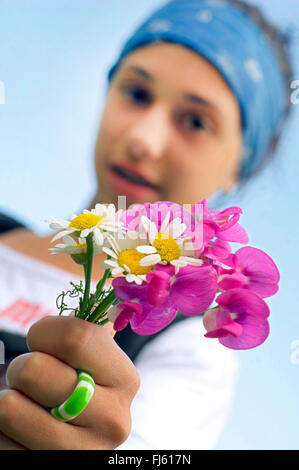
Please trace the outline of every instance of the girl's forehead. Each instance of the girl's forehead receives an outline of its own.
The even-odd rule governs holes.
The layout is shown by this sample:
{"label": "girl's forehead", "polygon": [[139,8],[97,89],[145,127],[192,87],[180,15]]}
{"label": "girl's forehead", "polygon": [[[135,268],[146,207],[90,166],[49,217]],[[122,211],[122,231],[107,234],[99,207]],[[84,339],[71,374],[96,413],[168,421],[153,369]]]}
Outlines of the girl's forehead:
{"label": "girl's forehead", "polygon": [[169,71],[170,76],[174,69],[177,72],[176,79],[183,77],[190,82],[193,82],[198,78],[193,74],[202,73],[204,69],[209,75],[213,76],[220,81],[222,78],[218,70],[204,57],[197,52],[186,46],[177,43],[169,42],[162,42],[145,45],[136,49],[123,59],[123,66],[131,65],[137,62],[144,65],[145,68],[149,67],[158,74],[161,71]]}

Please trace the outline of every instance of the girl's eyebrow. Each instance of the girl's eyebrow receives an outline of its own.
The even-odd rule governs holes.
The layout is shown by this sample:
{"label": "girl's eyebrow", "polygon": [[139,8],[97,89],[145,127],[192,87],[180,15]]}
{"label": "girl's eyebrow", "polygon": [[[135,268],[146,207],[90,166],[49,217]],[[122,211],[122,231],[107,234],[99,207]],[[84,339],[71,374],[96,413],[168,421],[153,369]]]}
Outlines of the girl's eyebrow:
{"label": "girl's eyebrow", "polygon": [[[186,93],[184,94],[183,95],[183,99],[192,103],[206,106],[206,107],[218,112],[220,111],[217,106],[210,102],[200,96],[196,95],[192,93]],[[141,67],[136,65],[129,65],[125,67],[123,67],[123,70],[128,70],[133,72],[141,76],[148,81],[154,83],[155,79],[150,73]]]}
{"label": "girl's eyebrow", "polygon": [[132,65],[129,66],[127,66],[123,69],[130,70],[141,76],[147,80],[151,82],[154,82],[155,80],[153,76],[148,72],[144,69],[138,66]]}

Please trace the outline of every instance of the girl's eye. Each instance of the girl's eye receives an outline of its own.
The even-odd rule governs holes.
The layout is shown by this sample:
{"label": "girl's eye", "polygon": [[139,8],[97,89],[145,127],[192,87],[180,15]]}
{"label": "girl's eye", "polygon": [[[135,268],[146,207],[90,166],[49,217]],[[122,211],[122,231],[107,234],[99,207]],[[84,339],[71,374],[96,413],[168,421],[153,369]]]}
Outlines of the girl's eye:
{"label": "girl's eye", "polygon": [[136,86],[129,86],[123,88],[123,92],[133,101],[138,104],[148,104],[150,100],[150,96],[148,92],[144,89]]}
{"label": "girl's eye", "polygon": [[205,129],[205,127],[202,122],[198,115],[194,114],[186,114],[183,118],[182,120],[185,125],[185,122],[187,126],[192,130],[199,131],[197,130]]}

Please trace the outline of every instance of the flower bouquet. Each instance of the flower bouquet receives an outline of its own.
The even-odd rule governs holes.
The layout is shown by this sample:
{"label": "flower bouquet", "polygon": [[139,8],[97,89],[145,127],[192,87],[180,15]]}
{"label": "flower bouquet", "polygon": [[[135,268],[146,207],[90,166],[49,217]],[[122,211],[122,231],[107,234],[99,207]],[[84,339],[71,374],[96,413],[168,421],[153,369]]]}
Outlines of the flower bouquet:
{"label": "flower bouquet", "polygon": [[[76,317],[102,325],[110,321],[117,332],[129,325],[136,334],[149,335],[158,332],[171,323],[179,312],[187,316],[202,315],[207,338],[218,338],[221,344],[232,349],[250,349],[262,344],[269,335],[269,308],[264,299],[278,292],[279,272],[273,260],[262,250],[250,246],[242,247],[233,254],[230,242],[248,244],[247,231],[238,223],[242,210],[238,207],[230,207],[221,211],[209,210],[205,199],[187,207],[167,201],[131,205],[128,210],[116,210],[114,205],[97,204],[91,211],[85,210],[79,215],[74,215],[67,221],[52,217],[48,220],[51,228],[58,231],[52,241],[62,238],[63,242],[50,249],[52,253],[69,253],[75,262],[84,266],[85,283],[76,284],[71,281],[71,289],[60,294],[57,299],[59,314],[70,309],[65,301],[67,296],[80,298],[74,312]],[[101,266],[104,270],[104,274],[97,284],[94,292],[91,292],[91,275],[94,258],[98,254],[103,254],[107,257]],[[111,278],[111,285],[107,286],[107,281]]]}

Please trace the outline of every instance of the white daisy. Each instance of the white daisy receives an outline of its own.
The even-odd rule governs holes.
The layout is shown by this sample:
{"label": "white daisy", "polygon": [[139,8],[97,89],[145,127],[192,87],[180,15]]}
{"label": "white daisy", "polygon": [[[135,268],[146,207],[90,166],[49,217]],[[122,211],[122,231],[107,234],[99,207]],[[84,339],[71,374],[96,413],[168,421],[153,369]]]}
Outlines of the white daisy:
{"label": "white daisy", "polygon": [[145,240],[140,238],[138,232],[129,230],[123,238],[118,237],[118,240],[109,234],[107,234],[107,240],[110,244],[111,247],[103,246],[103,251],[113,259],[108,259],[103,262],[104,268],[113,268],[110,273],[113,275],[123,274],[129,283],[134,282],[139,285],[141,285],[143,281],[146,281],[146,274],[151,271],[152,267],[150,266],[141,266],[140,261],[145,255],[135,249]]}
{"label": "white daisy", "polygon": [[145,255],[140,261],[140,266],[152,266],[158,263],[161,264],[172,264],[175,268],[176,275],[180,268],[188,265],[199,266],[203,265],[203,260],[191,256],[187,256],[187,253],[190,254],[190,249],[186,250],[185,246],[188,241],[189,243],[192,237],[182,237],[182,234],[185,230],[186,226],[179,217],[175,218],[169,224],[170,212],[168,211],[161,225],[160,231],[159,233],[156,224],[145,216],[141,216],[141,223],[147,234],[150,245],[137,246],[136,250]]}
{"label": "white daisy", "polygon": [[94,242],[98,245],[103,245],[105,237],[108,232],[126,232],[127,230],[125,226],[119,221],[119,216],[115,211],[115,207],[112,203],[107,206],[103,204],[96,204],[95,208],[90,211],[84,209],[82,214],[76,215],[72,215],[69,221],[52,217],[46,221],[50,223],[50,228],[57,230],[61,230],[53,237],[52,242],[66,235],[74,234],[76,237],[85,238],[92,233]]}
{"label": "white daisy", "polygon": [[[67,253],[71,255],[82,254],[86,254],[86,241],[85,239],[80,237],[78,240],[78,244],[70,235],[66,235],[62,238],[64,243],[57,244],[54,248],[49,248],[49,250],[52,254],[63,253]],[[102,247],[94,243],[94,255],[102,253]]]}

